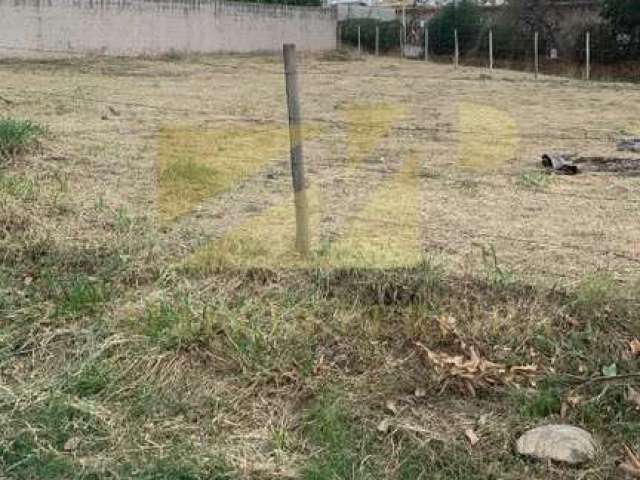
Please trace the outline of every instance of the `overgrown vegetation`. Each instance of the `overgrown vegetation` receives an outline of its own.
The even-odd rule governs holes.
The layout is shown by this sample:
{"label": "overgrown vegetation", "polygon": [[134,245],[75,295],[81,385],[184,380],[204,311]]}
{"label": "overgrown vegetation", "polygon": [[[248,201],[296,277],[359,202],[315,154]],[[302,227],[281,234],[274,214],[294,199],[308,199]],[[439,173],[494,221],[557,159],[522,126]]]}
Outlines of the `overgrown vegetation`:
{"label": "overgrown vegetation", "polygon": [[[539,50],[544,60],[554,49],[560,57],[555,63],[570,61],[583,63],[585,59],[585,36],[588,31],[591,35],[591,59],[596,64],[610,64],[626,61],[637,61],[640,56],[640,22],[638,18],[638,4],[632,0],[603,0],[599,16],[592,15],[578,19],[565,18],[561,23],[553,18],[554,5],[544,5],[538,0],[510,0],[496,17],[495,12],[487,13],[473,0],[464,0],[446,5],[429,23],[430,47],[436,55],[451,55],[454,50],[454,29],[458,30],[460,54],[487,56],[488,48],[488,32],[490,27],[493,31],[494,45],[493,53],[495,59],[530,59],[532,55],[532,44],[534,33],[539,32]],[[570,8],[569,4],[561,8]]]}
{"label": "overgrown vegetation", "polygon": [[454,31],[457,30],[460,53],[464,53],[478,47],[478,40],[486,30],[485,26],[487,21],[481,9],[474,0],[463,0],[446,5],[429,23],[430,47],[435,54],[450,54],[454,52]]}
{"label": "overgrown vegetation", "polygon": [[8,118],[0,118],[0,162],[5,161],[10,157],[24,152],[29,148],[33,146],[39,136],[44,133],[43,128],[36,124],[28,120],[19,120]]}
{"label": "overgrown vegetation", "polygon": [[399,49],[400,43],[401,22],[397,21],[385,21],[373,19],[361,18],[355,18],[340,22],[340,37],[342,43],[356,48],[358,44],[358,30],[360,30],[360,44],[363,51],[372,53],[375,52],[376,32],[376,27],[379,32],[379,52],[386,52]]}
{"label": "overgrown vegetation", "polygon": [[[65,330],[53,336],[47,322],[25,321],[5,328],[0,347],[5,371],[18,375],[25,368],[33,379],[24,385],[10,380],[0,406],[3,432],[0,450],[1,467],[19,478],[80,478],[115,471],[132,478],[192,478],[233,478],[240,466],[232,460],[250,436],[266,437],[257,455],[264,460],[274,458],[305,478],[414,478],[421,475],[443,479],[490,478],[498,467],[479,458],[490,453],[508,478],[522,478],[528,466],[507,449],[496,454],[493,446],[512,442],[512,427],[558,418],[565,403],[571,401],[570,420],[595,432],[608,448],[617,449],[621,442],[635,442],[640,417],[623,396],[635,368],[622,339],[640,335],[640,319],[635,308],[637,298],[617,294],[613,284],[591,279],[573,291],[553,292],[528,286],[513,276],[509,282],[455,278],[429,263],[417,268],[375,272],[358,270],[301,272],[288,275],[270,271],[222,272],[206,280],[215,286],[210,293],[198,293],[198,274],[163,284],[164,301],[146,306],[133,318],[110,317],[97,330],[80,327],[95,323],[94,301],[101,299],[83,281],[73,283],[49,318],[64,322]],[[461,339],[495,362],[537,366],[536,381],[478,390],[473,401],[460,391],[446,389],[416,345],[425,345],[437,352],[455,352]],[[470,450],[462,434],[466,424],[456,417],[491,415],[498,404],[507,426],[495,419],[484,420],[478,431],[484,442]],[[181,456],[165,456],[149,467],[143,453],[148,440],[182,451]],[[601,385],[586,383],[613,362],[621,379]],[[22,300],[7,298],[3,313],[13,318],[26,308]],[[225,421],[240,422],[245,433],[230,442]],[[266,424],[245,423],[243,417],[254,409],[264,412]],[[252,392],[257,387],[275,403],[267,409]],[[98,465],[79,464],[73,455],[103,458]],[[43,362],[32,363],[22,352],[27,344]],[[606,473],[616,466],[607,460],[597,467]],[[427,415],[436,404],[441,410],[439,419]],[[465,400],[475,404],[476,413],[465,412]],[[434,440],[430,434],[439,430],[446,440]]]}
{"label": "overgrown vegetation", "polygon": [[[169,162],[158,165],[158,149],[167,138],[138,135],[139,125],[158,121],[159,110],[132,106],[115,121],[101,120],[103,105],[92,102],[69,107],[58,96],[19,106],[69,134],[54,147],[69,154],[8,163],[0,175],[0,476],[22,480],[306,478],[486,480],[615,478],[625,445],[639,451],[640,416],[636,402],[640,308],[632,261],[633,229],[620,228],[635,219],[634,179],[595,177],[548,177],[532,170],[529,155],[508,154],[508,169],[492,163],[491,170],[453,166],[456,142],[446,133],[421,134],[414,127],[425,124],[474,132],[491,116],[484,107],[473,121],[461,122],[460,110],[448,107],[464,101],[503,106],[517,123],[538,134],[533,144],[521,135],[523,152],[540,148],[540,136],[555,136],[547,111],[568,130],[587,122],[596,128],[638,120],[634,91],[622,97],[610,85],[579,90],[565,82],[544,81],[545,96],[528,94],[542,82],[530,85],[505,71],[499,82],[457,72],[464,82],[452,82],[450,67],[420,66],[392,59],[331,65],[305,56],[305,78],[305,91],[315,92],[307,118],[333,114],[341,122],[322,139],[308,139],[313,159],[336,158],[332,163],[310,161],[310,174],[324,190],[323,222],[345,204],[351,214],[362,204],[377,206],[367,195],[399,165],[393,162],[409,151],[423,162],[401,183],[380,201],[395,210],[371,208],[371,232],[397,235],[404,225],[401,215],[416,204],[398,203],[413,184],[426,201],[425,259],[393,267],[329,267],[322,263],[336,243],[330,230],[319,250],[317,268],[232,266],[210,240],[234,231],[239,222],[275,208],[292,218],[285,130],[262,127],[286,146],[273,163],[251,166],[251,174],[226,179],[214,198],[199,199],[174,222],[162,222],[160,188],[185,183],[207,170],[170,168],[180,152],[167,150]],[[210,125],[208,116],[180,117],[185,108],[247,115],[265,100],[265,91],[282,91],[281,75],[262,75],[257,83],[237,81],[255,76],[255,63],[275,61],[271,58],[221,57],[224,66],[238,65],[219,76],[209,63],[130,60],[133,72],[126,76],[125,60],[100,59],[79,64],[81,89],[105,88],[116,65],[118,89],[167,108],[171,125]],[[527,428],[550,422],[572,423],[593,432],[603,454],[584,467],[568,468],[523,459],[514,453],[513,442]],[[256,155],[255,124],[230,144],[226,136],[244,124],[190,141],[194,159],[232,144],[245,156]],[[288,248],[289,227],[257,232],[256,250],[275,244]],[[185,269],[185,260],[206,243],[219,263]],[[39,68],[27,62],[4,74],[14,89],[28,67],[35,79]],[[67,86],[70,71],[46,70],[41,81]],[[263,116],[284,112],[283,97],[276,98]],[[482,368],[448,369],[457,361],[473,365],[471,351]],[[620,249],[626,257],[592,252],[596,249]],[[603,186],[616,193],[614,202],[601,199]],[[370,65],[398,73],[378,78]],[[359,88],[362,74],[372,79],[372,90]],[[345,84],[338,98],[330,75]],[[381,139],[392,140],[377,151],[370,146]],[[340,135],[351,130],[353,137],[338,146]],[[281,227],[280,217],[271,217],[266,226]],[[615,229],[620,244],[603,237]],[[216,79],[217,95],[209,95],[212,78]],[[578,251],[563,245],[581,239]],[[580,144],[603,146],[587,137]],[[426,94],[443,104],[422,101]],[[586,98],[594,108],[581,111]],[[468,429],[479,438],[472,446]],[[165,92],[190,92],[176,97]]]}

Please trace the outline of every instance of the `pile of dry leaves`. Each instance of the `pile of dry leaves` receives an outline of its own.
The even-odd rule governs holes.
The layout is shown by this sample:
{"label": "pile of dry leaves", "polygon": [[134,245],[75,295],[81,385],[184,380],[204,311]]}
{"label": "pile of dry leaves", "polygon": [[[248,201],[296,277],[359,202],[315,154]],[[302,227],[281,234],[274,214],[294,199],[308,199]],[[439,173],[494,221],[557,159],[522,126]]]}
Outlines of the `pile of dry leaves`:
{"label": "pile of dry leaves", "polygon": [[501,363],[494,362],[481,356],[477,347],[464,341],[455,328],[455,320],[450,318],[438,319],[440,327],[455,338],[454,343],[457,347],[458,352],[452,354],[444,351],[435,351],[418,342],[416,344],[424,356],[425,360],[435,372],[441,384],[441,391],[451,388],[457,389],[463,393],[475,396],[478,390],[492,387],[498,385],[508,385],[528,380],[531,381],[533,376],[537,373],[536,365],[507,366]]}

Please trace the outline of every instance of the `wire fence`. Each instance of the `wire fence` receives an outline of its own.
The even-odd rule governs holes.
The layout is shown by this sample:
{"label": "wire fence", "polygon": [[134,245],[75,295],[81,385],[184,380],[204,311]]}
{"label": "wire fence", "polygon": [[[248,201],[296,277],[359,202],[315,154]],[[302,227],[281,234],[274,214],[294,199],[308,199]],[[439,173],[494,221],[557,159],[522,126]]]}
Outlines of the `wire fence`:
{"label": "wire fence", "polygon": [[[101,91],[91,94],[9,85],[1,85],[0,94],[12,103],[42,99],[69,101],[90,105],[113,106],[149,110],[158,124],[137,128],[125,126],[117,131],[118,135],[156,139],[163,134],[161,130],[167,113],[180,114],[185,121],[192,120],[196,114],[214,124],[239,126],[249,124],[259,127],[251,132],[272,133],[274,126],[285,130],[288,124],[286,117],[250,115],[227,115],[205,108],[178,107],[129,97],[125,94]],[[450,141],[455,143],[462,137],[472,137],[478,141],[493,144],[512,141],[516,138],[524,142],[579,141],[612,145],[625,136],[618,130],[587,127],[563,132],[563,124],[549,125],[548,131],[539,133],[528,131],[511,134],[437,125],[420,125],[419,119],[410,119],[410,126],[373,118],[365,121],[316,116],[305,118],[306,124],[319,124],[329,129],[321,141],[334,142],[335,134],[354,127],[360,130],[377,132],[384,126],[388,135],[401,140],[406,133],[416,142],[443,142],[442,137],[434,140],[433,135],[450,136]],[[541,240],[494,232],[458,229],[447,233],[475,241],[520,243],[539,249],[543,256],[550,249],[575,251],[597,256],[609,257],[635,265],[640,263],[640,256],[625,250],[599,247],[585,243],[553,240],[554,236]],[[474,185],[489,188],[493,193],[503,191],[512,195],[515,181],[513,175],[493,172],[490,177],[505,179],[501,182],[484,179],[482,175],[458,176],[449,172],[436,180],[423,167],[405,174],[428,186],[432,182],[454,185],[458,183],[472,181]],[[596,206],[608,203],[620,206],[640,204],[640,198],[619,196],[582,194],[574,192],[535,189],[529,193],[533,198],[544,197],[566,199]],[[383,183],[402,171],[402,163],[383,168],[375,167],[366,162],[351,162],[336,158],[326,158],[312,167],[329,169],[343,167],[355,172],[380,177],[379,182]],[[401,228],[407,225],[401,220],[362,215],[352,212],[346,215],[347,219],[362,220],[391,228]],[[369,75],[314,71],[311,65],[299,71],[303,77],[318,75],[384,78],[394,76],[383,72],[374,72]],[[196,146],[181,144],[171,146],[175,158],[187,158],[201,153]],[[238,64],[204,65],[217,75],[237,74]],[[265,161],[264,155],[238,155],[224,151],[224,159],[239,162],[250,160]],[[284,75],[274,65],[263,68],[252,68],[253,75]],[[280,150],[268,154],[281,163],[287,159],[287,153]],[[76,129],[73,133],[91,138],[96,133],[95,129]],[[197,96],[176,92],[173,98],[195,100]],[[439,245],[427,237],[426,244]],[[640,267],[632,266],[629,270],[640,271]],[[561,276],[558,272],[546,272]],[[90,90],[92,85],[84,84]],[[417,73],[415,78],[423,78]]]}
{"label": "wire fence", "polygon": [[386,22],[369,19],[349,19],[341,23],[338,30],[338,44],[356,49],[362,54],[393,54],[405,57],[455,65],[482,66],[489,69],[498,68],[586,79],[615,79],[637,82],[640,77],[640,36],[630,35],[626,42],[624,35],[616,35],[603,23],[596,23],[590,27],[580,26],[579,31],[571,33],[572,40],[561,48],[560,41],[546,30],[524,32],[498,25],[469,26],[464,24],[448,26],[445,30],[439,25],[430,28],[430,22],[416,18],[414,14],[411,18]]}

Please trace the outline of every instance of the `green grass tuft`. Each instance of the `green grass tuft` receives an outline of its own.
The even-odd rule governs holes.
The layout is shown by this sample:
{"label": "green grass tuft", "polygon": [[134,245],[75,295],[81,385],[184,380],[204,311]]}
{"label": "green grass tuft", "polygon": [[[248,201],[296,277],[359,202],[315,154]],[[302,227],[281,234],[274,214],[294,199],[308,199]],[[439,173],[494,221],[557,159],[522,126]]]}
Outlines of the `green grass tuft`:
{"label": "green grass tuft", "polygon": [[550,183],[550,179],[549,175],[544,173],[538,172],[525,172],[518,177],[516,182],[517,186],[526,188],[537,189],[541,189],[546,187]]}
{"label": "green grass tuft", "polygon": [[517,391],[512,395],[512,400],[519,414],[523,417],[532,419],[543,418],[555,414],[559,414],[561,410],[562,400],[561,394],[559,390],[555,388],[542,386],[540,389],[532,393]]}
{"label": "green grass tuft", "polygon": [[35,199],[36,189],[35,183],[31,180],[17,175],[11,176],[0,174],[0,196],[4,195],[25,201]]}
{"label": "green grass tuft", "polygon": [[102,391],[109,385],[110,379],[109,372],[105,365],[96,362],[85,365],[76,376],[70,381],[68,389],[70,392],[82,397],[86,397],[98,394]]}
{"label": "green grass tuft", "polygon": [[28,120],[20,120],[5,118],[0,120],[0,158],[11,157],[24,152],[34,144],[40,135],[44,134],[44,129],[38,125]]}
{"label": "green grass tuft", "polygon": [[372,446],[370,437],[364,429],[359,428],[341,401],[333,395],[325,394],[317,402],[309,413],[308,417],[309,427],[308,438],[315,444],[321,448],[321,452],[308,464],[304,472],[304,478],[308,480],[323,480],[331,478],[369,479],[378,477],[375,466],[372,461],[367,462]]}
{"label": "green grass tuft", "polygon": [[203,326],[201,319],[191,308],[187,300],[174,304],[166,302],[148,306],[143,317],[143,329],[142,333],[154,342],[170,350],[177,350],[186,348],[199,342],[200,333]]}
{"label": "green grass tuft", "polygon": [[61,299],[56,309],[56,316],[78,316],[84,314],[95,313],[99,305],[104,301],[106,297],[104,285],[99,282],[82,275],[73,278],[68,285],[64,285]]}

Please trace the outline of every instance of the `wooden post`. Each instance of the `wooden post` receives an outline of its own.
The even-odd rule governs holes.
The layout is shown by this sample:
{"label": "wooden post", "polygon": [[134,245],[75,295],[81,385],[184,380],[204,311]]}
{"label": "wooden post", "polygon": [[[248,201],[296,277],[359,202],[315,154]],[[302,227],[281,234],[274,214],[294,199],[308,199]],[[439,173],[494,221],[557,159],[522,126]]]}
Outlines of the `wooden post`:
{"label": "wooden post", "polygon": [[342,27],[340,23],[341,22],[338,22],[336,28],[336,41],[337,49],[340,49],[342,46]]}
{"label": "wooden post", "polygon": [[376,26],[375,33],[375,55],[378,56],[379,54],[379,26]]}
{"label": "wooden post", "polygon": [[457,29],[454,29],[454,68],[457,69],[459,64],[459,51],[458,34]]}
{"label": "wooden post", "polygon": [[535,77],[537,80],[539,73],[539,68],[538,45],[539,35],[537,31],[536,31],[534,35],[534,67]]}
{"label": "wooden post", "polygon": [[429,31],[428,27],[425,27],[425,33],[424,44],[425,54],[424,58],[425,62],[428,62],[428,57],[429,37]]}
{"label": "wooden post", "polygon": [[491,28],[489,31],[489,70],[492,71],[493,69],[494,62],[493,57],[493,32]]}
{"label": "wooden post", "polygon": [[586,32],[585,46],[586,50],[586,57],[585,74],[585,78],[588,82],[590,79],[590,62],[591,58],[590,51],[590,32]]}
{"label": "wooden post", "polygon": [[361,55],[361,28],[362,27],[358,26],[357,31],[358,50],[358,54]]}
{"label": "wooden post", "polygon": [[304,169],[303,148],[303,143],[297,71],[297,64],[294,44],[283,44],[283,51],[286,89],[289,123],[290,149],[290,156],[294,196],[296,223],[296,233],[295,248],[301,255],[309,252],[309,218]]}
{"label": "wooden post", "polygon": [[404,50],[403,33],[402,27],[400,27],[399,37],[400,47],[400,58],[403,58],[404,54]]}

